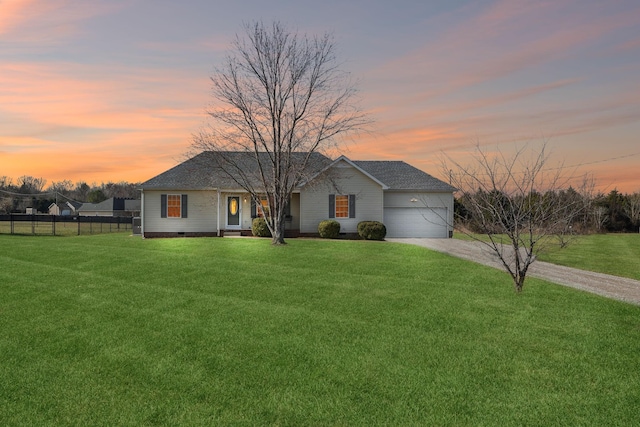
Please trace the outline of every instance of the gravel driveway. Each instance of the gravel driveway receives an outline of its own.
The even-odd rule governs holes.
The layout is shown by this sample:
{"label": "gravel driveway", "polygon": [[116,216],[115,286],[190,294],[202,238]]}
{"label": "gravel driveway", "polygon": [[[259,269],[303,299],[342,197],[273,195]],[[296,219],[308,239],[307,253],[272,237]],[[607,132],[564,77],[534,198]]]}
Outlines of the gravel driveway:
{"label": "gravel driveway", "polygon": [[[571,287],[633,304],[640,305],[640,281],[610,275],[571,268],[540,261],[535,261],[530,267],[528,276],[537,277],[555,283]],[[391,242],[413,244],[500,269],[504,269],[497,256],[493,251],[481,242],[459,240],[455,239],[397,238],[385,239]]]}

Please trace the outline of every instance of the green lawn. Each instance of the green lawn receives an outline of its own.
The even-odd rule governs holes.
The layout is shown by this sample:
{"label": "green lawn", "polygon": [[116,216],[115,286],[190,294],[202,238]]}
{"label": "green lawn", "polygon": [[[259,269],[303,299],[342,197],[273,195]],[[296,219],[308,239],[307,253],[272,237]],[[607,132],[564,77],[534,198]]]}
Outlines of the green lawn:
{"label": "green lawn", "polygon": [[578,236],[565,248],[561,249],[557,248],[541,255],[539,259],[545,261],[567,266],[640,280],[640,234],[594,234],[596,235]]}
{"label": "green lawn", "polygon": [[[592,271],[640,280],[640,234],[621,234],[607,234],[577,235],[571,239],[569,245],[564,248],[557,246],[548,248],[538,256],[539,260],[556,264]],[[454,238],[464,240],[473,240],[470,236],[460,233],[455,233]],[[486,236],[478,235],[479,239],[487,239]],[[505,237],[505,242],[509,241]]]}
{"label": "green lawn", "polygon": [[414,246],[382,242],[293,240],[285,247],[271,247],[266,239],[142,239],[122,234],[70,237],[0,236],[0,424],[5,425],[419,425],[634,425],[640,412],[640,308],[531,278],[520,295],[513,292],[509,277],[497,271]]}
{"label": "green lawn", "polygon": [[12,223],[9,221],[0,221],[0,234],[14,234],[29,235],[50,236],[55,234],[57,236],[71,236],[97,234],[126,231],[131,232],[132,223],[124,223],[118,224],[114,223],[82,222],[75,222],[57,221],[54,225],[50,222],[28,221],[15,221],[12,229]]}

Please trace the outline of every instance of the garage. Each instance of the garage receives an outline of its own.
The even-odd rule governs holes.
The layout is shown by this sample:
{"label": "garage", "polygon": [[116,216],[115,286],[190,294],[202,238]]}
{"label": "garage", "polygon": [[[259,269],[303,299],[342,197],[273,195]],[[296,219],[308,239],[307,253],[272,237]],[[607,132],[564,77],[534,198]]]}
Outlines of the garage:
{"label": "garage", "polygon": [[447,208],[403,207],[386,207],[384,210],[384,221],[387,231],[387,237],[394,238],[448,238],[447,215]]}

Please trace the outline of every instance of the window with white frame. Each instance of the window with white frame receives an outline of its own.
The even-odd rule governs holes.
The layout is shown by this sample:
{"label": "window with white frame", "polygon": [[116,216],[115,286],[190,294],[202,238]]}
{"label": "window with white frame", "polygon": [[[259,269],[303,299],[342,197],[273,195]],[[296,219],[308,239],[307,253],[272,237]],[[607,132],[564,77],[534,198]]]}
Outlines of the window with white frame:
{"label": "window with white frame", "polygon": [[169,194],[167,197],[167,218],[181,218],[181,195],[176,195]]}
{"label": "window with white frame", "polygon": [[343,195],[329,194],[329,218],[355,218],[356,196],[353,194]]}

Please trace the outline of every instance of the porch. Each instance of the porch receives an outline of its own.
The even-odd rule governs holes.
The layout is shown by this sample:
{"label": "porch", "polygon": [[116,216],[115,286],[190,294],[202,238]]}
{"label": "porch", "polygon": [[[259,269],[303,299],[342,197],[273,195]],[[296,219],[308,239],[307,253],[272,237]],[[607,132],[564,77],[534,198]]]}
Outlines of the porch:
{"label": "porch", "polygon": [[[225,236],[252,236],[251,226],[254,219],[263,216],[268,209],[265,197],[261,205],[257,205],[251,198],[249,193],[237,192],[225,192],[220,193],[220,197],[218,205],[218,235],[222,237]],[[296,237],[300,235],[300,195],[297,193],[293,193],[285,211],[285,237]]]}

